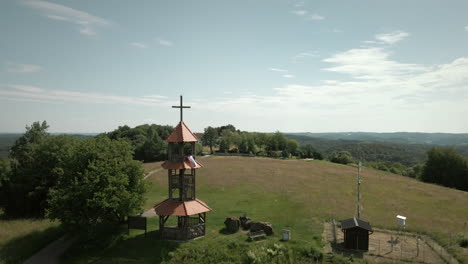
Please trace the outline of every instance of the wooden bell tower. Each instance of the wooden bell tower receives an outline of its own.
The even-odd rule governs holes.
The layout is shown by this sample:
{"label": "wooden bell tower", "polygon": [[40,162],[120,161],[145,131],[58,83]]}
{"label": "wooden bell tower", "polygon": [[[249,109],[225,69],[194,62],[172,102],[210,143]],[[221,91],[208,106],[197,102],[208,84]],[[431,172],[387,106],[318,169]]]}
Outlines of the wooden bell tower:
{"label": "wooden bell tower", "polygon": [[[180,108],[180,116],[181,120],[174,130],[166,140],[168,143],[168,158],[161,166],[168,171],[168,199],[154,206],[155,211],[159,218],[160,235],[163,239],[178,240],[188,240],[205,235],[206,212],[212,211],[204,202],[196,198],[196,170],[203,166],[195,159],[195,144],[198,140],[183,121],[183,108],[191,108],[188,106],[183,106],[183,99],[181,95],[180,100],[180,106],[173,106],[173,108]],[[178,217],[177,226],[166,227],[166,222],[170,216]]]}

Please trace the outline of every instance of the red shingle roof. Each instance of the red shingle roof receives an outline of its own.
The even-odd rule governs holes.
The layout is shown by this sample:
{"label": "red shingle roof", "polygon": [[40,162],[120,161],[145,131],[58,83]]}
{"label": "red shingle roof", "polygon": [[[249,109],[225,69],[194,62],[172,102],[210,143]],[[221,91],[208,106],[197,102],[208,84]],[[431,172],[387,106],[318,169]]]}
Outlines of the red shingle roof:
{"label": "red shingle roof", "polygon": [[190,130],[185,124],[184,122],[180,122],[172,132],[170,135],[166,140],[168,142],[197,142],[198,140],[197,138]]}
{"label": "red shingle roof", "polygon": [[189,201],[182,201],[171,199],[167,199],[162,202],[154,206],[154,209],[157,215],[172,216],[188,216],[211,211],[211,209],[202,201],[198,199],[193,200]]}

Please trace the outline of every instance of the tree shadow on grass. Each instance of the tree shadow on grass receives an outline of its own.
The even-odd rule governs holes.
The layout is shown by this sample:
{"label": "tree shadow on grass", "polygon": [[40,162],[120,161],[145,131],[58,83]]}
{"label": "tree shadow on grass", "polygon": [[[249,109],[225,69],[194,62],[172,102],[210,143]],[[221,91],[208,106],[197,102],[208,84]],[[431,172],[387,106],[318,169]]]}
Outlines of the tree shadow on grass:
{"label": "tree shadow on grass", "polygon": [[66,263],[73,262],[100,263],[119,263],[123,262],[146,263],[159,263],[170,258],[169,253],[173,251],[179,247],[181,242],[161,240],[159,237],[159,231],[150,231],[145,236],[144,232],[135,236],[127,236],[127,230],[120,229],[120,230],[99,235],[97,239],[80,239],[61,257],[62,261]]}
{"label": "tree shadow on grass", "polygon": [[7,242],[0,250],[0,259],[6,264],[22,263],[25,260],[43,248],[63,235],[64,231],[59,225],[55,227],[51,227],[41,231],[35,231],[31,232],[26,235],[19,237],[13,239]]}
{"label": "tree shadow on grass", "polygon": [[226,227],[224,227],[219,230],[219,234],[228,235],[236,234],[238,232],[234,232],[234,233],[229,231]]}

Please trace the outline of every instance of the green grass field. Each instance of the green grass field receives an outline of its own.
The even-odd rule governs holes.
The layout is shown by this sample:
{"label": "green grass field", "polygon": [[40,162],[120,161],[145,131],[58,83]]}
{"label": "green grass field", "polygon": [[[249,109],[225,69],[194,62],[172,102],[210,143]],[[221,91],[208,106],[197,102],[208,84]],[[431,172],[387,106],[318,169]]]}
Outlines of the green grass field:
{"label": "green grass field", "polygon": [[[157,219],[149,219],[150,234],[145,238],[140,231],[132,231],[129,237],[124,232],[111,236],[106,244],[92,249],[83,245],[75,245],[63,258],[68,263],[121,263],[125,262],[156,263],[164,262],[175,263],[182,261],[189,263],[237,262],[254,263],[251,254],[259,256],[278,243],[290,254],[282,254],[286,259],[280,263],[292,262],[297,251],[319,244],[323,221],[334,218],[338,220],[354,216],[356,193],[356,168],[319,161],[282,160],[263,158],[222,157],[210,156],[200,160],[204,167],[197,172],[197,197],[207,203],[214,210],[207,215],[207,237],[185,243],[172,243],[156,240]],[[410,178],[365,168],[362,173],[362,202],[363,208],[361,218],[367,220],[375,227],[396,229],[396,214],[407,216],[408,230],[429,234],[445,246],[454,235],[463,232],[465,223],[468,219],[468,193],[435,185],[423,183]],[[224,219],[229,216],[239,216],[245,213],[255,221],[267,221],[273,224],[275,235],[260,243],[246,243],[247,236],[243,233],[228,235],[222,233]],[[151,183],[145,207],[149,208],[167,196],[167,178],[165,170],[161,170],[147,179]],[[468,263],[467,251],[453,244],[449,249],[459,259]],[[292,241],[285,243],[279,243],[281,229],[291,229]]]}
{"label": "green grass field", "polygon": [[22,219],[10,219],[0,218],[0,263],[21,263],[26,259],[38,251],[46,245],[58,238],[63,234],[63,230],[60,227],[58,222],[52,222],[48,220]]}

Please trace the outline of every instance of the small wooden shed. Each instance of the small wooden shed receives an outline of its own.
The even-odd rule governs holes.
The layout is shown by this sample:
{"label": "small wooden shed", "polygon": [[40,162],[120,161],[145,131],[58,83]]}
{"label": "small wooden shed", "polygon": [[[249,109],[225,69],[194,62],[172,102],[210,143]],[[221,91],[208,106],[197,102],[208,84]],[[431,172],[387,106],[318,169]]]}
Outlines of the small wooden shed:
{"label": "small wooden shed", "polygon": [[347,249],[352,249],[363,250],[367,251],[369,246],[369,235],[373,233],[372,227],[369,223],[359,219],[355,218],[349,218],[351,219],[341,220],[341,228],[344,235],[344,247]]}

